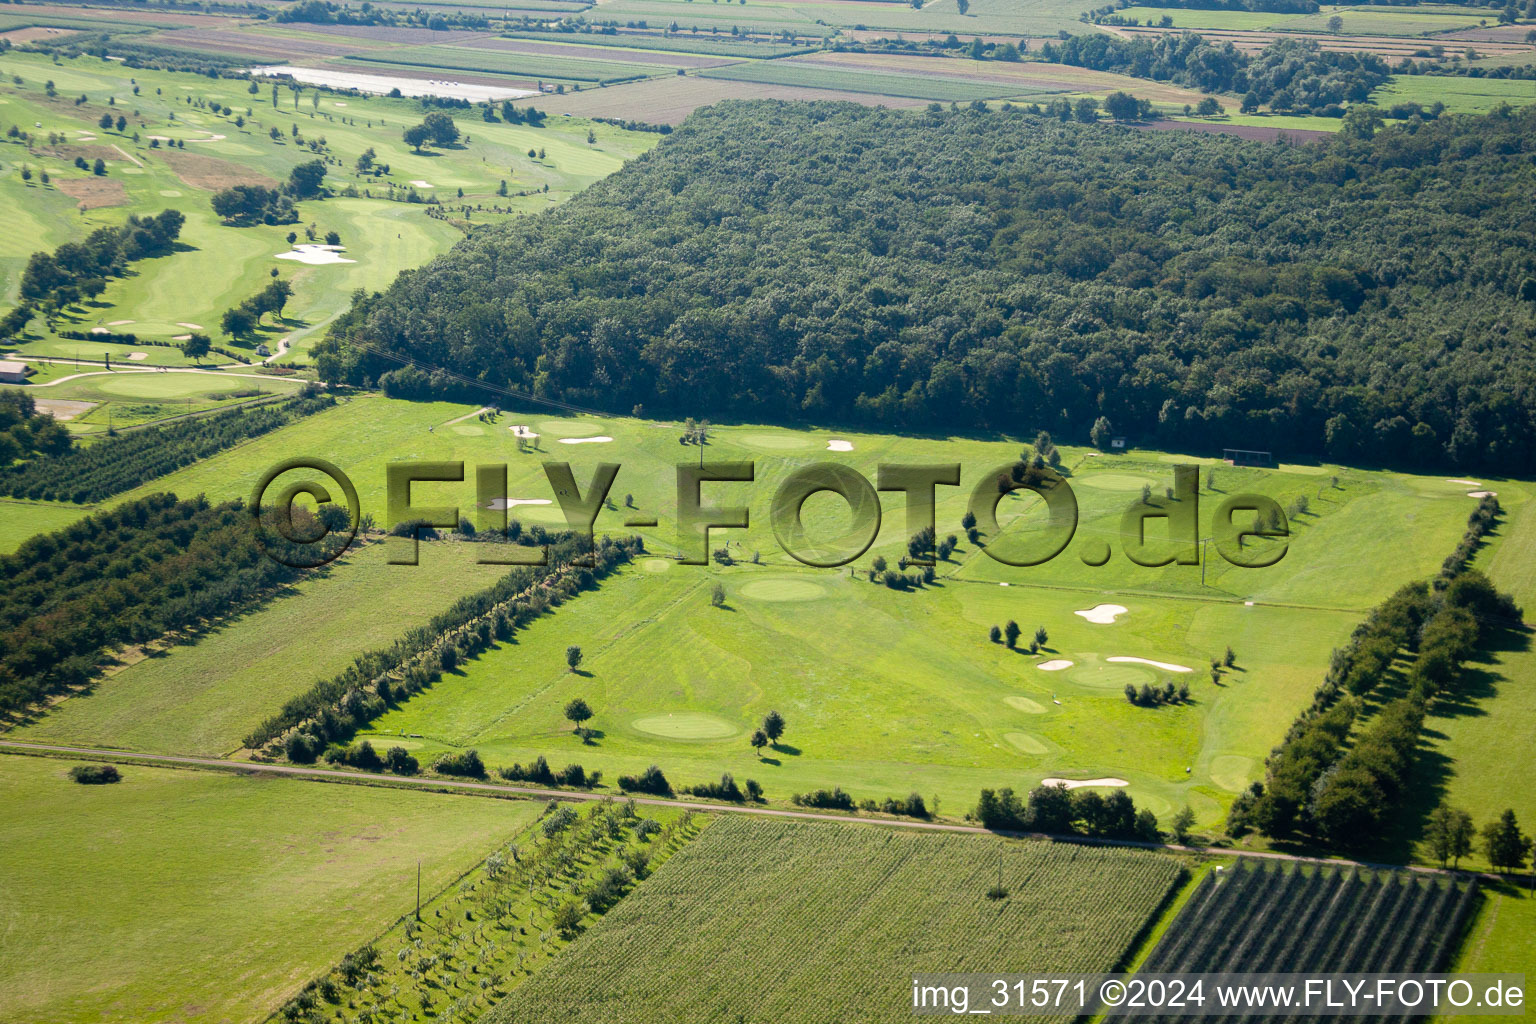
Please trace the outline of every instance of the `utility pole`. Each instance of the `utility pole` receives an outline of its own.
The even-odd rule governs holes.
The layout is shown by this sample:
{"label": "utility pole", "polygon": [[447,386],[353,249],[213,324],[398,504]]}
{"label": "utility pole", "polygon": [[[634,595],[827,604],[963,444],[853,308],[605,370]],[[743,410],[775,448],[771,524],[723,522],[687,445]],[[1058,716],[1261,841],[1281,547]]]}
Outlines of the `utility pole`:
{"label": "utility pole", "polygon": [[420,881],[421,865],[418,859],[418,866],[416,882],[416,901],[415,920],[419,923],[421,919],[420,910]]}

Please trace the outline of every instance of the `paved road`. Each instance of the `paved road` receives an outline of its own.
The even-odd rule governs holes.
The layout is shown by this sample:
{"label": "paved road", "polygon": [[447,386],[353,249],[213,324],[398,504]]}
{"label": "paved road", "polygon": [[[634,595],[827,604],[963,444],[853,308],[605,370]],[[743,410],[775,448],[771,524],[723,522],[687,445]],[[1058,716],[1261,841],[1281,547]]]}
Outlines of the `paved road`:
{"label": "paved road", "polygon": [[[610,800],[613,795],[574,791],[559,791],[496,783],[368,774],[315,767],[233,761],[221,759],[0,740],[0,750],[20,754],[72,754],[108,761],[161,763],[239,772],[264,773],[319,780],[331,780],[365,784],[481,792],[583,802]],[[978,826],[883,818],[863,818],[854,816],[635,796],[636,804],[830,822],[847,825],[873,825],[939,832],[987,834],[991,831]],[[1274,852],[1195,847],[1154,843],[1003,832],[1011,837],[1216,855],[1393,870],[1408,870],[1425,874],[1452,874],[1436,868],[1304,857]]]}

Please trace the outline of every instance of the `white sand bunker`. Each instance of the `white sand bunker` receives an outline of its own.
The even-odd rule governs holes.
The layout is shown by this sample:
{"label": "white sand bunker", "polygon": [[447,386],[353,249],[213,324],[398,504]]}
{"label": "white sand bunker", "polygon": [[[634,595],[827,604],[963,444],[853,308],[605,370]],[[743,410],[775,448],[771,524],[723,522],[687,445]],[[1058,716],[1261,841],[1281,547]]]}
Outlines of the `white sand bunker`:
{"label": "white sand bunker", "polygon": [[530,499],[505,498],[501,499],[493,499],[488,507],[493,510],[501,511],[522,505],[549,505],[553,502],[549,499]]}
{"label": "white sand bunker", "polygon": [[516,437],[523,439],[535,439],[539,437],[538,433],[533,432],[525,425],[514,425],[509,428]]}
{"label": "white sand bunker", "polygon": [[558,441],[563,444],[608,443],[614,440],[611,436],[600,435],[599,436],[576,438],[562,438]]}
{"label": "white sand bunker", "polygon": [[90,333],[98,335],[112,333],[109,328],[97,326],[90,329]]}
{"label": "white sand bunker", "polygon": [[1074,663],[1070,660],[1060,659],[1056,659],[1042,663],[1036,667],[1040,670],[1049,672],[1058,671],[1071,667]]}
{"label": "white sand bunker", "polygon": [[108,326],[112,327],[129,325],[134,323],[136,321],[130,320],[117,320],[109,322]]}
{"label": "white sand bunker", "polygon": [[1471,487],[1481,487],[1482,485],[1479,481],[1463,479],[1448,479],[1446,482],[1453,484]]}
{"label": "white sand bunker", "polygon": [[203,330],[204,328],[199,324],[188,322],[178,322],[178,326],[191,330]]}
{"label": "white sand bunker", "polygon": [[310,265],[349,264],[357,261],[341,257],[339,253],[344,247],[313,244],[299,244],[288,253],[276,254],[276,258],[295,261]]}
{"label": "white sand bunker", "polygon": [[1496,497],[1497,493],[1498,492],[1486,490],[1478,490],[1468,492],[1468,496],[1481,499],[1487,497]]}
{"label": "white sand bunker", "polygon": [[1188,667],[1170,663],[1166,663],[1137,657],[1125,656],[1115,656],[1104,659],[1112,663],[1127,663],[1142,664],[1158,668],[1168,672],[1183,673],[1188,673],[1194,670]]}
{"label": "white sand bunker", "polygon": [[1130,785],[1127,780],[1111,777],[1100,778],[1085,780],[1071,780],[1051,777],[1043,779],[1041,783],[1044,786],[1054,786],[1061,785],[1069,789],[1100,786],[1121,787]]}
{"label": "white sand bunker", "polygon": [[852,443],[848,441],[839,439],[832,439],[827,442],[827,446],[826,450],[833,451],[846,452],[853,451],[854,447]]}
{"label": "white sand bunker", "polygon": [[141,361],[147,359],[147,353],[142,351],[136,351],[128,354],[128,359],[135,361]]}
{"label": "white sand bunker", "polygon": [[1077,611],[1073,613],[1092,623],[1099,624],[1114,624],[1117,616],[1129,612],[1126,607],[1115,604],[1100,604],[1090,609]]}
{"label": "white sand bunker", "polygon": [[185,140],[191,142],[214,142],[226,140],[225,134],[208,133],[206,137]]}
{"label": "white sand bunker", "polygon": [[435,187],[429,182],[417,179],[418,180],[411,180],[409,183],[413,186],[420,188],[431,188]]}
{"label": "white sand bunker", "polygon": [[173,336],[172,340],[175,341],[182,342],[191,340],[192,335],[188,334]]}

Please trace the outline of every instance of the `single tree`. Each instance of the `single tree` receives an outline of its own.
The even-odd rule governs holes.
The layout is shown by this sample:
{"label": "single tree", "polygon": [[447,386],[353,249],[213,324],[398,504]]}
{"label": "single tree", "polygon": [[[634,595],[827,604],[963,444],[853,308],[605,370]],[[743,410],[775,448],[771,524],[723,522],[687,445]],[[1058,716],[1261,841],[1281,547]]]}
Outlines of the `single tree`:
{"label": "single tree", "polygon": [[989,638],[991,642],[996,643],[1001,642],[1002,632],[999,626],[995,624],[989,628]]}
{"label": "single tree", "polygon": [[1014,649],[1022,630],[1014,620],[1009,620],[1005,625],[1003,630],[1006,646],[1010,649]]}
{"label": "single tree", "polygon": [[1101,450],[1107,448],[1108,444],[1113,432],[1110,422],[1105,416],[1099,416],[1090,430],[1090,440],[1093,445]]}
{"label": "single tree", "polygon": [[576,731],[581,731],[583,723],[593,717],[593,712],[589,705],[583,699],[578,697],[568,702],[564,709],[564,716],[575,725]]}
{"label": "single tree", "polygon": [[765,717],[762,724],[762,730],[767,736],[770,742],[776,744],[779,738],[784,734],[786,727],[786,721],[778,711],[772,710]]}
{"label": "single tree", "polygon": [[1222,659],[1222,665],[1229,668],[1235,666],[1235,651],[1229,646],[1227,646]]}
{"label": "single tree", "polygon": [[1344,22],[1342,18],[1338,15],[1333,15],[1327,20],[1326,25],[1329,32],[1335,34],[1339,34],[1342,30]]}
{"label": "single tree", "polygon": [[208,354],[211,348],[211,340],[207,335],[199,333],[192,333],[181,344],[181,349],[184,354],[196,362]]}
{"label": "single tree", "polygon": [[1485,852],[1492,867],[1505,873],[1522,868],[1532,849],[1532,839],[1523,834],[1512,809],[1506,809],[1497,821],[1484,826],[1482,833]]}
{"label": "single tree", "polygon": [[761,749],[768,745],[769,739],[763,730],[759,729],[753,732],[750,738],[750,742],[759,758],[761,758]]}
{"label": "single tree", "polygon": [[1171,824],[1171,837],[1175,843],[1182,845],[1186,843],[1189,838],[1189,831],[1195,820],[1195,814],[1189,806],[1185,805],[1174,817]]}
{"label": "single tree", "polygon": [[1048,634],[1044,626],[1039,626],[1035,632],[1034,637],[1034,641],[1037,647],[1044,647],[1048,641]]}
{"label": "single tree", "polygon": [[725,590],[720,583],[715,583],[711,595],[711,606],[718,608],[723,607],[725,603]]}
{"label": "single tree", "polygon": [[566,655],[566,660],[568,665],[568,669],[573,672],[579,667],[583,659],[583,653],[581,647],[576,645],[567,646]]}

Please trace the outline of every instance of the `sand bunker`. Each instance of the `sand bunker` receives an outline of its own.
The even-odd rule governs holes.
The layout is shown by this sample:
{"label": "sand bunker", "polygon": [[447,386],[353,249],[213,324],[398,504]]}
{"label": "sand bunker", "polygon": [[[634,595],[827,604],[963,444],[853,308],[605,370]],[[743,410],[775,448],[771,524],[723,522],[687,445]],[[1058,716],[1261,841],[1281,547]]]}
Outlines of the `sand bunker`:
{"label": "sand bunker", "polygon": [[147,359],[147,352],[136,351],[128,354],[128,359],[135,361],[141,361]]}
{"label": "sand bunker", "polygon": [[1098,786],[1123,787],[1129,785],[1128,781],[1119,778],[1109,777],[1086,780],[1071,780],[1051,777],[1043,779],[1041,785],[1046,786],[1062,785],[1069,789]]}
{"label": "sand bunker", "polygon": [[191,330],[203,330],[204,328],[199,324],[188,322],[178,322],[178,326]]}
{"label": "sand bunker", "polygon": [[108,334],[112,333],[108,327],[98,327],[90,328],[90,333],[95,335]]}
{"label": "sand bunker", "polygon": [[136,321],[130,320],[117,320],[109,322],[108,326],[112,327],[129,325],[134,323]]}
{"label": "sand bunker", "polygon": [[1482,487],[1481,483],[1478,481],[1463,479],[1448,479],[1446,482],[1453,484],[1474,487]]}
{"label": "sand bunker", "polygon": [[1165,663],[1137,657],[1123,656],[1115,656],[1104,659],[1112,663],[1127,663],[1147,665],[1170,672],[1181,673],[1188,673],[1194,670],[1188,667],[1170,663]]}
{"label": "sand bunker", "polygon": [[1042,663],[1036,667],[1043,671],[1059,671],[1070,667],[1074,664],[1071,660],[1056,659]]}
{"label": "sand bunker", "polygon": [[172,340],[175,341],[182,342],[191,340],[192,335],[188,334],[173,336]]}
{"label": "sand bunker", "polygon": [[560,438],[558,443],[567,444],[604,443],[612,442],[614,438],[604,435],[599,436],[576,438]]}
{"label": "sand bunker", "polygon": [[853,444],[849,441],[837,439],[832,439],[827,442],[827,446],[826,450],[833,451],[846,452],[853,451]]}
{"label": "sand bunker", "polygon": [[301,244],[296,246],[288,253],[276,254],[276,258],[295,261],[310,265],[349,264],[357,261],[341,257],[339,253],[344,247],[313,244]]}
{"label": "sand bunker", "polygon": [[516,437],[524,439],[535,439],[540,436],[536,433],[532,432],[526,425],[515,425],[508,428],[513,432]]}
{"label": "sand bunker", "polygon": [[501,511],[523,505],[549,505],[553,502],[549,499],[530,499],[502,498],[492,500],[488,507],[492,510]]}
{"label": "sand bunker", "polygon": [[412,186],[420,188],[431,188],[436,187],[424,180],[417,179],[409,182]]}
{"label": "sand bunker", "polygon": [[1481,499],[1487,497],[1496,497],[1497,493],[1498,492],[1486,490],[1468,491],[1468,496]]}
{"label": "sand bunker", "polygon": [[1117,616],[1129,612],[1126,607],[1114,604],[1100,604],[1090,609],[1077,611],[1073,613],[1092,623],[1099,624],[1114,624]]}

